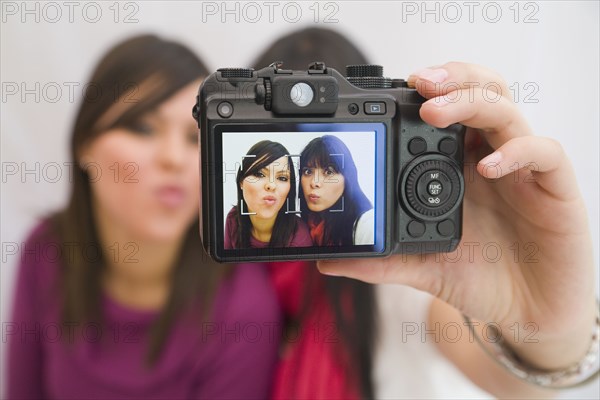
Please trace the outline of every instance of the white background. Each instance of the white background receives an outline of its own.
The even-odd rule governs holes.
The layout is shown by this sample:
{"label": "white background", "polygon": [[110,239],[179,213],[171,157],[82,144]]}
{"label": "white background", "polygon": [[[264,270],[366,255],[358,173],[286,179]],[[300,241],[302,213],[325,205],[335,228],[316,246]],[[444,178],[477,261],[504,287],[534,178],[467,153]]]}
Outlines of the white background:
{"label": "white background", "polygon": [[[190,2],[138,1],[114,5],[112,1],[89,4],[76,2],[71,16],[63,2],[57,2],[58,8],[44,7],[44,2],[2,2],[1,45],[1,146],[2,168],[1,219],[2,223],[1,314],[3,322],[7,319],[18,256],[6,251],[8,245],[20,243],[39,217],[64,205],[67,198],[68,176],[68,138],[83,86],[100,56],[118,41],[135,34],[153,32],[184,42],[204,58],[210,68],[247,65],[280,34],[314,24],[338,30],[346,34],[362,48],[371,62],[384,65],[386,76],[403,77],[418,69],[451,61],[465,61],[489,66],[502,74],[512,88],[518,104],[537,134],[558,139],[572,160],[589,215],[597,262],[598,258],[599,204],[599,7],[597,1],[484,2],[426,2],[359,1],[337,2],[276,2],[271,16],[265,2],[256,2],[262,13],[244,3],[227,2],[227,7],[237,13],[209,15],[202,10],[222,8],[223,2]],[[7,94],[8,83],[35,89],[36,83],[48,92],[24,96]],[[565,397],[599,397],[598,387],[565,393]],[[34,169],[38,162],[40,174],[7,174],[13,167]],[[23,5],[38,12],[24,14]],[[301,12],[298,22],[293,22],[298,8]],[[63,167],[57,180],[56,165]],[[57,98],[56,86],[64,88]],[[75,89],[70,99],[69,86]]]}

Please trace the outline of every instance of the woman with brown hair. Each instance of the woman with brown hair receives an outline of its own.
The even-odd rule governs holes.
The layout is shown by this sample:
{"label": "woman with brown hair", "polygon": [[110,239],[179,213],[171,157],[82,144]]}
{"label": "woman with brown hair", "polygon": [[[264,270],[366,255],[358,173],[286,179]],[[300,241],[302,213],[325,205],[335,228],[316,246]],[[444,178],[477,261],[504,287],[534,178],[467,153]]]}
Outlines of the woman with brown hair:
{"label": "woman with brown hair", "polygon": [[[454,253],[397,255],[388,258],[321,261],[316,266],[301,262],[270,267],[271,276],[291,330],[305,335],[284,342],[275,377],[273,398],[483,398],[491,394],[500,398],[553,397],[556,390],[591,381],[598,373],[598,345],[600,334],[600,318],[595,297],[593,251],[585,208],[570,163],[560,145],[554,140],[535,136],[511,98],[507,83],[496,73],[479,65],[452,62],[418,71],[408,77],[408,84],[428,100],[419,108],[422,120],[440,129],[459,122],[468,127],[465,142],[465,166],[477,166],[465,188],[463,240]],[[334,31],[311,28],[285,35],[268,48],[253,65],[259,69],[281,59],[284,69],[306,69],[309,62],[320,61],[342,72],[345,64],[367,64],[365,59],[352,43]],[[496,259],[481,251],[469,253],[483,243],[494,244],[499,253]],[[513,251],[523,247],[536,253],[518,257]],[[494,81],[497,93],[483,87]]]}
{"label": "woman with brown hair", "polygon": [[[28,238],[25,249],[35,249],[32,257],[23,256],[18,278],[12,323],[20,332],[9,337],[8,398],[238,398],[243,397],[264,398],[267,394],[277,349],[277,335],[263,333],[263,328],[277,326],[279,314],[263,265],[247,265],[230,269],[213,263],[203,252],[198,233],[199,175],[198,132],[190,113],[201,80],[208,72],[202,62],[184,46],[149,35],[129,39],[110,50],[99,63],[89,82],[94,91],[85,97],[76,118],[71,143],[71,155],[80,167],[73,174],[71,198],[66,208],[41,223]],[[59,257],[47,257],[50,248],[59,250]]]}
{"label": "woman with brown hair", "polygon": [[296,196],[296,174],[292,159],[289,152],[282,144],[268,140],[262,140],[251,147],[243,158],[236,176],[237,201],[227,215],[224,244],[224,249],[278,247],[303,247],[313,245],[305,222],[293,213],[287,212],[295,202]]}

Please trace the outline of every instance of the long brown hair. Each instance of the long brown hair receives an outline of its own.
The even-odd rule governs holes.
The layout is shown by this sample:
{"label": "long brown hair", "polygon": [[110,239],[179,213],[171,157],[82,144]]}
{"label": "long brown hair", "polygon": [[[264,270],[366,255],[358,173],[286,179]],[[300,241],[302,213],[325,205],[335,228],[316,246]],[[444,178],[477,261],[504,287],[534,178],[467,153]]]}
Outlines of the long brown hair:
{"label": "long brown hair", "polygon": [[[70,145],[70,154],[75,163],[82,147],[109,129],[130,125],[188,84],[208,75],[208,69],[190,50],[180,44],[162,39],[153,35],[144,35],[129,39],[112,48],[101,60],[92,74],[75,120]],[[68,243],[74,248],[69,257],[63,258],[61,286],[64,322],[84,324],[93,321],[102,321],[101,300],[101,276],[105,270],[107,257],[100,245],[92,208],[90,177],[84,167],[74,168],[70,199],[66,208],[51,217],[51,229],[63,243]],[[204,253],[199,238],[198,221],[190,226],[172,274],[172,285],[166,305],[160,313],[152,328],[146,361],[149,366],[156,361],[174,319],[193,304],[200,304],[201,316],[207,313],[216,286],[225,270],[222,266],[208,266],[209,260]],[[97,258],[85,257],[85,247],[90,245],[102,250]],[[192,106],[190,102],[190,119]]]}
{"label": "long brown hair", "polygon": [[[376,333],[376,300],[373,286],[350,278],[323,276],[314,267],[309,274],[309,278],[304,285],[304,304],[299,319],[307,313],[315,296],[311,293],[318,279],[323,281],[327,298],[332,306],[338,328],[341,333],[346,352],[350,355],[351,361],[350,365],[344,363],[344,367],[349,369],[350,376],[358,375],[361,392],[364,398],[374,398],[373,382],[371,377]],[[282,37],[269,46],[251,65],[255,68],[263,68],[275,61],[283,61],[283,67],[287,69],[306,69],[310,62],[320,61],[344,74],[346,65],[355,64],[369,64],[361,51],[345,37],[335,31],[321,28],[307,28]],[[349,304],[351,311],[349,316],[348,307]]]}
{"label": "long brown hair", "polygon": [[[236,206],[237,222],[238,228],[235,240],[235,244],[236,248],[250,248],[250,242],[252,223],[248,215],[244,215],[239,208],[243,199],[243,192],[241,188],[244,179],[257,173],[279,158],[290,155],[289,151],[280,143],[267,140],[263,140],[256,143],[250,148],[246,154],[255,157],[244,157],[238,170],[236,179],[237,187],[237,201]],[[284,205],[278,212],[272,231],[271,238],[269,244],[270,247],[284,247],[289,246],[298,225],[298,218],[293,214],[286,213],[287,207]],[[296,175],[291,157],[286,157],[288,163],[287,168],[289,175],[290,190],[287,196],[287,203],[294,203],[296,196]]]}

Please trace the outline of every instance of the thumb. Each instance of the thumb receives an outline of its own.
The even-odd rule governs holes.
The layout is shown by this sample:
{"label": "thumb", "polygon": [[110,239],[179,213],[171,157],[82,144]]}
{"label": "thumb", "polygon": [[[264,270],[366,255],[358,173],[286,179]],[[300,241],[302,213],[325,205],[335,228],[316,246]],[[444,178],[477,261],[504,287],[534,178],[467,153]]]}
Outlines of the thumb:
{"label": "thumb", "polygon": [[[374,258],[334,260],[325,260],[317,262],[317,267],[322,274],[333,276],[342,276],[355,279],[374,284],[387,283],[407,285],[419,290],[428,292],[437,297],[444,296],[444,263],[439,252],[432,254],[417,254],[409,255],[405,254],[392,256],[385,258]],[[447,257],[451,258],[453,253],[448,253]]]}

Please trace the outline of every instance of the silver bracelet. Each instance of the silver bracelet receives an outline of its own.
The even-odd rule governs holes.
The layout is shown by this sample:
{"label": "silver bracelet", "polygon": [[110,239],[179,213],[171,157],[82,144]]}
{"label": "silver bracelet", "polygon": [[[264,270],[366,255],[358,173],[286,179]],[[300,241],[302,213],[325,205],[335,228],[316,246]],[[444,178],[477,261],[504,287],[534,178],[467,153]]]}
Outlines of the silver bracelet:
{"label": "silver bracelet", "polygon": [[589,382],[597,378],[600,373],[600,306],[597,310],[596,323],[592,332],[592,343],[584,357],[577,363],[562,370],[550,371],[541,370],[529,365],[519,358],[511,348],[507,346],[496,328],[492,325],[490,329],[495,329],[494,336],[498,340],[490,341],[491,347],[484,344],[481,338],[477,334],[469,317],[463,315],[464,320],[468,326],[471,333],[484,350],[503,367],[515,376],[533,384],[546,388],[561,389],[571,388],[584,385]]}

